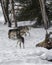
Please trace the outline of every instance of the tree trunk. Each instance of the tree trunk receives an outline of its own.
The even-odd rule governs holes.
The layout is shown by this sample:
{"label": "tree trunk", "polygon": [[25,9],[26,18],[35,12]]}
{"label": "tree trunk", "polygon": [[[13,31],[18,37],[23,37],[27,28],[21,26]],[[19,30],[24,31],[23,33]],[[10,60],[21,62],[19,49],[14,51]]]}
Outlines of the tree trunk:
{"label": "tree trunk", "polygon": [[8,21],[8,26],[11,27],[11,23],[9,19],[9,13],[8,8],[9,0],[6,0],[6,5],[5,10]]}
{"label": "tree trunk", "polygon": [[11,0],[12,10],[13,18],[15,23],[15,27],[17,27],[17,23],[15,13],[14,6],[14,2],[15,1]]}
{"label": "tree trunk", "polygon": [[11,23],[9,19],[8,8],[9,0],[4,0],[6,1],[2,0],[1,1],[1,5],[3,12],[4,17],[5,19],[5,23],[3,24],[7,24],[8,21],[8,26],[11,27]]}
{"label": "tree trunk", "polygon": [[40,6],[41,8],[42,18],[44,22],[45,29],[49,28],[48,27],[48,16],[46,15],[45,4],[45,0],[39,0]]}

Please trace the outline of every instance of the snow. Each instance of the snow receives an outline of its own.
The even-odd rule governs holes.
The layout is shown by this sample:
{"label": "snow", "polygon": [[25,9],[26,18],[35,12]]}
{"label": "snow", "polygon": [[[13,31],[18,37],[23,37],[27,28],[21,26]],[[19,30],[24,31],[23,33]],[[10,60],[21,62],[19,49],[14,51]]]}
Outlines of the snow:
{"label": "snow", "polygon": [[[21,48],[21,50],[17,44],[17,41],[18,40],[12,40],[8,38],[8,30],[11,29],[2,23],[4,23],[4,19],[3,16],[4,15],[0,16],[1,17],[0,22],[0,65],[52,65],[52,62],[46,61],[52,59],[52,49],[50,50],[45,49],[45,48],[38,47],[34,46],[41,41],[43,41],[45,37],[45,32],[44,28],[34,28],[36,29],[32,28],[31,28],[29,32],[30,32],[30,36],[27,34],[26,38],[24,35],[25,43],[25,49]],[[52,31],[52,26],[51,28],[47,31]],[[2,14],[2,10],[0,6],[0,11]],[[17,45],[17,47],[15,46]]]}
{"label": "snow", "polygon": [[[35,21],[30,22],[32,21],[21,21],[19,23],[18,21],[18,26],[25,26],[30,25],[28,26],[35,24],[37,22]],[[28,22],[28,24],[26,23]]]}
{"label": "snow", "polygon": [[0,8],[0,21],[2,21],[3,23],[4,19],[4,18],[2,14],[3,14],[1,10],[2,10],[1,5]]}
{"label": "snow", "polygon": [[48,1],[45,2],[48,4],[50,4],[50,2]]}
{"label": "snow", "polygon": [[49,4],[52,2],[52,0],[46,0],[46,3]]}

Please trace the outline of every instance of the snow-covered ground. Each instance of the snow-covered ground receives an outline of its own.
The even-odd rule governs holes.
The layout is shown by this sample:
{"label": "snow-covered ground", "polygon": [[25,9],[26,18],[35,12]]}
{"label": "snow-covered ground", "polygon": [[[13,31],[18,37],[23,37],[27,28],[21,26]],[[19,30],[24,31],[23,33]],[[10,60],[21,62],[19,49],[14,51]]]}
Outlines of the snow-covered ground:
{"label": "snow-covered ground", "polygon": [[[43,41],[45,37],[45,32],[44,28],[34,28],[36,29],[32,28],[31,29],[29,32],[30,32],[30,36],[27,34],[26,38],[24,35],[25,41],[25,49],[21,48],[21,50],[17,44],[17,41],[18,40],[12,40],[8,38],[8,32],[9,29],[6,24],[6,27],[3,23],[5,22],[4,21],[3,15],[1,15],[0,18],[0,65],[44,65],[42,64],[48,65],[52,65],[52,62],[47,61],[47,59],[50,60],[48,59],[52,59],[52,49],[50,50],[45,49],[45,48],[38,47],[34,46],[41,41]],[[0,6],[0,13],[2,14],[2,11]],[[50,28],[49,31],[51,30],[52,32],[52,28]],[[15,46],[17,45],[17,47]]]}

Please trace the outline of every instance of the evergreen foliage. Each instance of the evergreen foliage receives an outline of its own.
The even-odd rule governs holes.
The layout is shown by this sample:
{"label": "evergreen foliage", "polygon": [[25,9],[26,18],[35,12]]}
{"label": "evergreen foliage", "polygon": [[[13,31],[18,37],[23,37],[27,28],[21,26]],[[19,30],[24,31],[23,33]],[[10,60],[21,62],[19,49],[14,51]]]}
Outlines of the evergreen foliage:
{"label": "evergreen foliage", "polygon": [[40,8],[38,0],[28,0],[30,1],[26,0],[21,0],[17,1],[23,4],[26,4],[27,6],[22,9],[21,10],[19,16],[18,15],[17,20],[21,21],[22,19],[22,21],[25,20],[32,20],[36,18],[38,15],[39,17],[40,9]]}

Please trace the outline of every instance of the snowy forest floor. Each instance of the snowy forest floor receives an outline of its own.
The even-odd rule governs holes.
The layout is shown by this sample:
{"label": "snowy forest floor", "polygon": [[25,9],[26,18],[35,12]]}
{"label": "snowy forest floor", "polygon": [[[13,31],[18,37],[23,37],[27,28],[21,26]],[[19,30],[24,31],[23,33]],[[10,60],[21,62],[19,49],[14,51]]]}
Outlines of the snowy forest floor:
{"label": "snowy forest floor", "polygon": [[[45,32],[44,28],[30,28],[32,29],[28,32],[30,32],[30,36],[28,35],[25,37],[24,35],[25,41],[25,49],[21,48],[21,50],[18,45],[16,48],[17,42],[17,40],[12,40],[8,38],[8,30],[11,28],[7,27],[7,24],[6,26],[2,23],[4,23],[4,19],[2,13],[1,6],[0,8],[0,14],[1,12],[0,17],[0,65],[37,65],[35,64],[41,65],[45,64],[50,65],[52,65],[52,62],[47,61],[47,60],[52,59],[52,49],[50,50],[44,49],[46,48],[36,47],[35,45],[40,42],[44,40],[45,36]],[[52,31],[52,26],[51,28],[47,31]]]}

